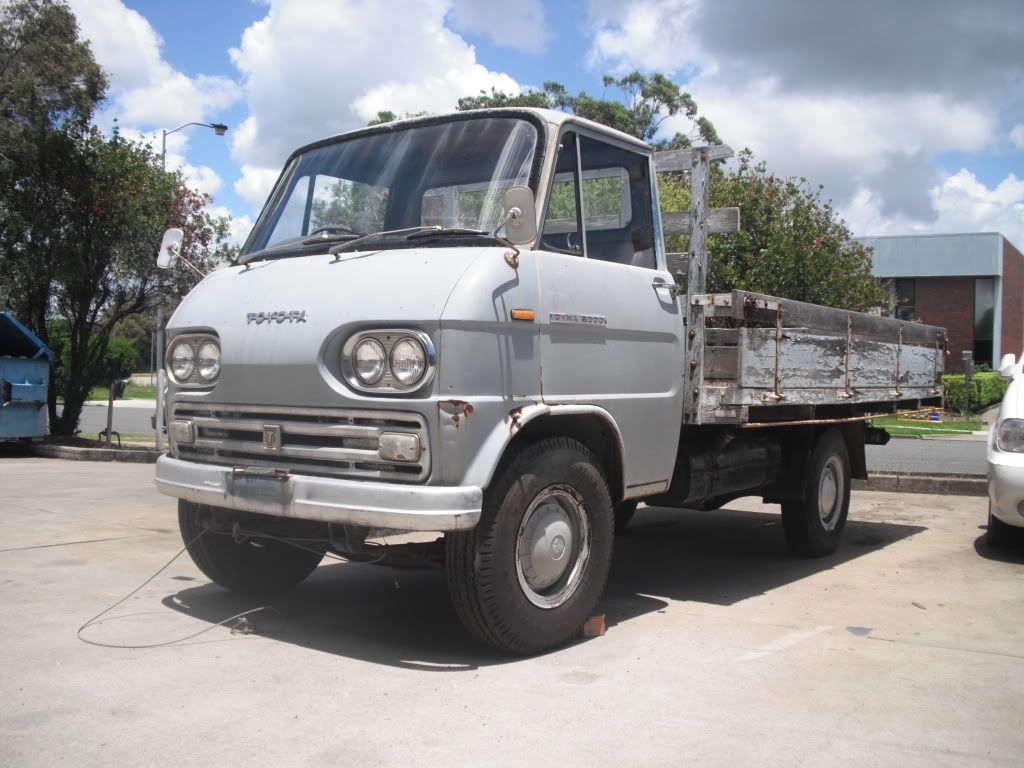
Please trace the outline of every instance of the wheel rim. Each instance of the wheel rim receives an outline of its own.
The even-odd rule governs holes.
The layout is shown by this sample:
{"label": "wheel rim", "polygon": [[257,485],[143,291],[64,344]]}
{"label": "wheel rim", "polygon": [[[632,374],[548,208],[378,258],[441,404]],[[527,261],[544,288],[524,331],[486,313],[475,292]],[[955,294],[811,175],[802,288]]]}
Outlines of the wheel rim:
{"label": "wheel rim", "polygon": [[832,456],[826,462],[819,479],[818,498],[818,509],[821,522],[826,531],[834,529],[838,521],[843,502],[843,495],[845,487],[842,465],[837,456]]}
{"label": "wheel rim", "polygon": [[573,488],[563,485],[553,485],[543,490],[533,499],[522,520],[516,542],[516,565],[518,580],[523,593],[532,604],[545,609],[556,608],[570,599],[579,586],[589,558],[591,533],[589,521],[582,498]]}

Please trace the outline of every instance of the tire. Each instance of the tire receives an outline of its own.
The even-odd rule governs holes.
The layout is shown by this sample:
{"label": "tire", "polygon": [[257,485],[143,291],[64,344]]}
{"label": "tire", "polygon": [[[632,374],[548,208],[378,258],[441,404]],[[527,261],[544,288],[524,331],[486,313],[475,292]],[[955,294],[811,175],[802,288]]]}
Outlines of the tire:
{"label": "tire", "polygon": [[213,513],[214,507],[179,500],[179,526],[182,538],[193,561],[202,572],[215,583],[233,592],[250,595],[268,594],[285,590],[298,584],[310,575],[321,561],[324,553],[302,549],[282,541],[271,539],[249,539],[238,543],[231,535],[206,530]]}
{"label": "tire", "polygon": [[820,434],[813,450],[804,482],[803,500],[782,502],[783,527],[788,546],[793,554],[804,557],[822,557],[833,553],[838,547],[847,518],[850,499],[850,464],[848,450],[840,432],[834,428]]}
{"label": "tire", "polygon": [[986,539],[987,543],[996,548],[1007,548],[1021,542],[1022,538],[1021,530],[1004,522],[992,514],[990,501]]}
{"label": "tire", "polygon": [[[480,522],[474,530],[446,534],[446,566],[449,589],[456,612],[464,626],[478,638],[504,652],[523,655],[540,652],[564,644],[578,636],[585,621],[592,616],[604,590],[610,568],[614,536],[614,513],[607,482],[594,455],[577,440],[551,437],[527,447],[499,472],[486,492]],[[570,557],[561,564],[563,553]]]}
{"label": "tire", "polygon": [[624,532],[633,518],[637,509],[638,501],[634,499],[621,501],[614,506],[614,529],[616,536]]}

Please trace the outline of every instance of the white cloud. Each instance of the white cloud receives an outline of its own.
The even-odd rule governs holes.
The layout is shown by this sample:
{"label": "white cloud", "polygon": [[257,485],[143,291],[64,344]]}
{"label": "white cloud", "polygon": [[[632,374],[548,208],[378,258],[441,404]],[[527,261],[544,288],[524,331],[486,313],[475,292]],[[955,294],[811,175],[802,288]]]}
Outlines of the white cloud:
{"label": "white cloud", "polygon": [[226,217],[230,218],[229,232],[228,239],[231,244],[237,245],[241,245],[248,236],[253,226],[253,221],[248,215],[236,216],[231,210],[224,206],[212,206],[206,209],[208,213],[215,218]]}
{"label": "white cloud", "polygon": [[513,48],[532,54],[541,53],[545,48],[549,36],[546,30],[544,8],[540,0],[518,0],[514,6],[489,0],[452,0],[452,6],[448,18],[453,28],[458,31],[482,34],[489,38],[496,45]]}
{"label": "white cloud", "polygon": [[620,74],[630,69],[661,70],[676,71],[697,63],[700,48],[692,30],[694,15],[700,5],[700,0],[649,0],[644,2],[591,3],[591,15],[595,25],[593,46],[588,56],[588,63],[595,68],[605,68]]}
{"label": "white cloud", "polygon": [[241,176],[234,184],[234,189],[236,193],[252,205],[254,209],[260,209],[281,171],[275,168],[266,168],[244,164],[241,167]]}
{"label": "white cloud", "polygon": [[1024,245],[1024,181],[1011,173],[992,189],[981,183],[968,169],[962,169],[946,179],[941,186],[931,190],[934,205],[939,214],[939,221],[946,231],[1000,231],[1019,247]]}
{"label": "white cloud", "polygon": [[[1012,175],[990,190],[965,169],[953,175],[943,170],[938,159],[945,152],[986,153],[1006,141],[999,120],[1000,112],[1020,113],[1021,98],[1002,89],[1011,72],[1021,72],[1021,58],[1013,52],[1014,24],[1001,24],[993,4],[988,14],[953,5],[925,20],[908,9],[898,9],[884,29],[876,27],[871,8],[832,6],[810,15],[799,2],[745,5],[724,0],[590,0],[593,43],[587,61],[594,70],[620,73],[634,68],[668,71],[690,91],[723,140],[735,148],[750,147],[774,172],[822,184],[857,234],[996,229],[1013,238],[1022,238],[1019,181]],[[924,28],[939,30],[960,27],[956,51],[933,45],[948,34],[922,34]],[[679,116],[662,124],[665,135],[692,128]],[[1024,121],[1008,133],[1015,146],[1024,149]],[[869,38],[877,49],[867,56],[861,42]]]}
{"label": "white cloud", "polygon": [[453,109],[459,97],[492,87],[518,93],[520,85],[507,74],[491,71],[477,61],[474,48],[444,24],[451,2],[438,0],[379,3],[354,0],[273,0],[266,16],[245,30],[239,47],[231,51],[232,60],[241,72],[250,115],[232,136],[233,154],[243,165],[243,174],[235,189],[251,201],[269,174],[275,174],[291,150],[305,142],[365,125],[379,110],[389,109],[398,113]]}
{"label": "white cloud", "polygon": [[215,111],[225,109],[238,100],[241,94],[238,84],[226,77],[201,75],[190,77],[174,69],[161,56],[163,41],[142,14],[126,7],[121,0],[70,0],[69,4],[77,18],[82,36],[89,40],[96,60],[108,74],[110,103],[102,110],[101,121],[108,123],[116,117],[122,125],[150,128],[173,127],[187,120],[203,121],[216,118]]}
{"label": "white cloud", "polygon": [[991,189],[980,181],[968,169],[960,169],[957,173],[946,175],[941,182],[929,190],[929,196],[936,213],[935,221],[926,223],[904,216],[889,216],[882,213],[883,202],[875,193],[863,186],[859,188],[849,204],[838,211],[857,234],[874,235],[899,234],[973,232],[1000,232],[1018,247],[1024,246],[1024,182],[1011,173]]}

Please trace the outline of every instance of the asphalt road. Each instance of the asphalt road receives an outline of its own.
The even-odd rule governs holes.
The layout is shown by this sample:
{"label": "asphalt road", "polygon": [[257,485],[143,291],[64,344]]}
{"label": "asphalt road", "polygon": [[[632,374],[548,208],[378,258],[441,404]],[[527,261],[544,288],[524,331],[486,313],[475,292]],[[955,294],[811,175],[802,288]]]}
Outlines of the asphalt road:
{"label": "asphalt road", "polygon": [[[123,434],[153,434],[153,430],[150,420],[155,413],[155,405],[150,401],[117,401],[114,408],[113,423],[113,429]],[[106,428],[107,406],[103,405],[88,405],[84,406],[79,426],[82,435],[86,437],[95,437],[97,433]]]}
{"label": "asphalt road", "polygon": [[869,471],[890,471],[929,474],[966,474],[985,475],[987,470],[985,457],[986,444],[983,439],[970,440],[966,439],[941,440],[936,439],[892,438],[886,446],[867,446],[867,462]]}
{"label": "asphalt road", "polygon": [[[611,578],[600,611],[608,616],[608,634],[531,659],[499,656],[469,638],[455,619],[442,571],[398,571],[370,565],[325,562],[299,589],[264,602],[214,587],[184,555],[82,636],[121,648],[88,646],[75,637],[79,625],[140,585],[181,549],[173,501],[153,489],[152,467],[10,457],[0,460],[0,622],[5,632],[0,688],[0,766],[380,765],[616,768],[620,766],[902,766],[1020,765],[1024,747],[1019,705],[1024,698],[1024,660],[1016,617],[1023,613],[1022,552],[993,553],[983,541],[985,499],[863,492],[854,495],[843,548],[821,561],[787,556],[776,509],[745,499],[713,513],[641,509],[629,533],[617,539]],[[244,626],[225,618],[264,605]]]}

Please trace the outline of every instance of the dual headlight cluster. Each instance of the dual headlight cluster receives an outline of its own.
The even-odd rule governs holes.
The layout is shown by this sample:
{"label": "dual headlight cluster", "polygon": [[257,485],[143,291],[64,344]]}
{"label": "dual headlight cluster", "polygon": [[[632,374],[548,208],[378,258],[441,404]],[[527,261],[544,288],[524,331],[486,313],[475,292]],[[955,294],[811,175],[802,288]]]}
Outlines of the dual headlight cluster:
{"label": "dual headlight cluster", "polygon": [[432,378],[436,364],[436,352],[430,338],[422,332],[409,330],[373,330],[358,333],[349,338],[342,347],[340,363],[346,380],[355,388],[364,391],[383,392],[392,391],[401,392],[415,390],[427,383]]}
{"label": "dual headlight cluster", "polygon": [[1024,453],[1024,419],[1012,418],[1007,418],[1000,423],[995,431],[994,440],[995,445],[1000,451],[1019,453]]}
{"label": "dual headlight cluster", "polygon": [[[433,378],[437,360],[435,348],[429,336],[419,331],[400,329],[362,331],[350,337],[343,345],[340,360],[343,374],[351,386],[358,390],[370,392],[411,392],[427,384]],[[166,367],[173,382],[185,387],[210,387],[216,383],[221,370],[221,352],[218,338],[208,333],[177,336],[168,346],[166,356]]]}
{"label": "dual headlight cluster", "polygon": [[219,376],[221,365],[221,353],[218,338],[207,334],[181,336],[173,340],[167,349],[166,360],[166,367],[173,381],[180,386],[207,387],[215,384]]}

